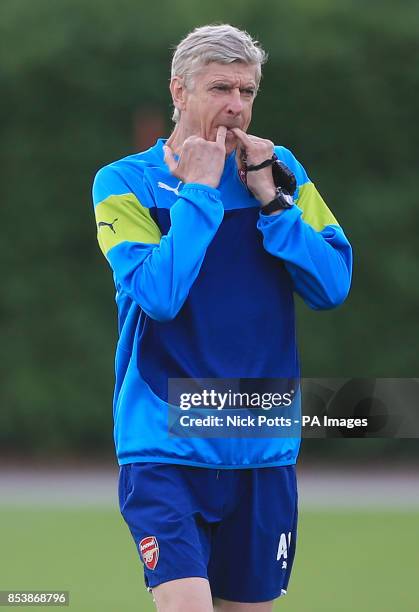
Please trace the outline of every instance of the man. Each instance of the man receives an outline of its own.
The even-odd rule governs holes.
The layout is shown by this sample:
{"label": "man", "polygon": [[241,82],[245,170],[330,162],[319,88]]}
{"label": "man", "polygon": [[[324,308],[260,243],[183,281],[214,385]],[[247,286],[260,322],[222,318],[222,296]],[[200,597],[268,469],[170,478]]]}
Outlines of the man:
{"label": "man", "polygon": [[228,25],[198,27],[179,44],[173,56],[170,90],[173,98],[175,129],[167,141],[160,139],[150,149],[113,163],[98,171],[93,190],[99,244],[113,270],[119,316],[119,338],[116,356],[116,382],[114,399],[115,441],[120,470],[119,493],[121,511],[130,529],[144,567],[145,580],[159,611],[206,612],[216,610],[269,612],[274,599],[286,592],[295,550],[297,511],[295,465],[300,445],[297,437],[168,436],[168,388],[171,379],[295,379],[299,374],[293,302],[294,290],[314,309],[332,308],[343,302],[350,287],[352,260],[350,244],[303,168],[290,151],[247,132],[266,54],[247,33]]}

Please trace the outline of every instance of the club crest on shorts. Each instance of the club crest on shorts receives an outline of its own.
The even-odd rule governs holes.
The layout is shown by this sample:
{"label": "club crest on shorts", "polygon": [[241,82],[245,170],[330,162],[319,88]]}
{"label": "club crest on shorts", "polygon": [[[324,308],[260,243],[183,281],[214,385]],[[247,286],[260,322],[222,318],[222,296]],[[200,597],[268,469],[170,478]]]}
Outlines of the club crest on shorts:
{"label": "club crest on shorts", "polygon": [[149,570],[154,570],[157,564],[159,556],[159,546],[157,540],[155,536],[148,536],[139,541],[139,550],[144,563]]}

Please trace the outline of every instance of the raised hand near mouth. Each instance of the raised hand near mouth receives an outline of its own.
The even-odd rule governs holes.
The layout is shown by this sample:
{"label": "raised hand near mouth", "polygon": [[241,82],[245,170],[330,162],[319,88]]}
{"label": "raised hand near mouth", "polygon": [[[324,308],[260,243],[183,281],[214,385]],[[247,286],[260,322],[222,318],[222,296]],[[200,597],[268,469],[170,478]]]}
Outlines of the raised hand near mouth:
{"label": "raised hand near mouth", "polygon": [[194,135],[187,138],[183,143],[180,154],[179,160],[175,160],[173,152],[170,146],[164,145],[164,160],[172,174],[178,178],[184,183],[197,183],[207,185],[215,188],[218,187],[224,167],[226,151],[225,144],[227,129],[225,126],[219,126],[217,130],[216,140],[214,142],[206,140],[199,136]]}
{"label": "raised hand near mouth", "polygon": [[[239,128],[230,128],[238,140],[239,144],[236,157],[239,168],[243,167],[244,164],[251,165],[257,165],[272,157],[274,150],[274,146],[271,141],[247,134]],[[247,174],[247,186],[253,194],[262,204],[266,204],[273,200],[276,194],[276,190],[272,173],[272,168],[269,164],[269,166]]]}

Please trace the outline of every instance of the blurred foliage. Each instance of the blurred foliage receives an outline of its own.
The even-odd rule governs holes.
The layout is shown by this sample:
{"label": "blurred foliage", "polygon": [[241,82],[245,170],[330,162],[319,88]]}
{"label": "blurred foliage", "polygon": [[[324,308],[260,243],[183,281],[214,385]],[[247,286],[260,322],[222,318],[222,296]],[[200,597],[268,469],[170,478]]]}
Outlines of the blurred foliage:
{"label": "blurred foliage", "polygon": [[[113,352],[117,333],[111,273],[97,247],[90,192],[94,172],[102,165],[133,152],[133,117],[137,110],[155,109],[166,116],[169,135],[171,107],[168,89],[171,49],[193,26],[225,21],[246,29],[262,42],[269,55],[250,131],[291,148],[307,169],[354,245],[355,265],[352,293],[344,306],[333,312],[312,312],[299,302],[299,332],[303,371],[306,376],[404,377],[417,375],[419,289],[416,250],[419,217],[415,182],[418,134],[419,76],[418,38],[419,4],[413,1],[305,0],[211,2],[111,0],[3,0],[0,7],[1,163],[3,289],[0,304],[2,378],[0,436],[1,448],[39,452],[102,450],[112,447]],[[386,453],[403,452],[405,441],[386,442]],[[360,452],[371,442],[360,441]]]}

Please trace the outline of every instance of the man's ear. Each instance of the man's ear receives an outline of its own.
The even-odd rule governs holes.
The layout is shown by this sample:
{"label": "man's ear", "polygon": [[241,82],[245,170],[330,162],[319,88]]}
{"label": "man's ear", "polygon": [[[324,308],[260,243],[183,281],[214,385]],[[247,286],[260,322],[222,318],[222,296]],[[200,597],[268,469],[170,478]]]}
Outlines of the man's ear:
{"label": "man's ear", "polygon": [[187,92],[186,88],[184,84],[184,79],[178,76],[174,76],[171,80],[170,85],[170,89],[174,106],[180,111],[185,110],[186,106],[186,102]]}

